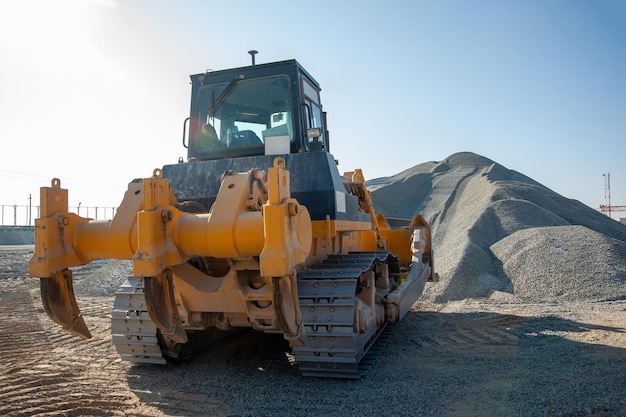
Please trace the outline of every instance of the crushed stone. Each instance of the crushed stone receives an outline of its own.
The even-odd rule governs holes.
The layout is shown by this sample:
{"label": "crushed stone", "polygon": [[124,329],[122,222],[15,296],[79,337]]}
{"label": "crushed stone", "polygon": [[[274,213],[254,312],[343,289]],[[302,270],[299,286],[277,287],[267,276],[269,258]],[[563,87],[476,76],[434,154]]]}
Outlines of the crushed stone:
{"label": "crushed stone", "polygon": [[575,200],[564,197],[528,177],[474,153],[463,152],[454,154],[442,161],[422,163],[391,177],[375,179],[366,183],[371,190],[375,209],[388,217],[410,218],[420,213],[431,223],[435,264],[441,282],[427,285],[423,300],[440,303],[471,298],[488,298],[495,294],[507,293],[516,298],[534,302],[551,301],[602,301],[626,299],[626,226]]}

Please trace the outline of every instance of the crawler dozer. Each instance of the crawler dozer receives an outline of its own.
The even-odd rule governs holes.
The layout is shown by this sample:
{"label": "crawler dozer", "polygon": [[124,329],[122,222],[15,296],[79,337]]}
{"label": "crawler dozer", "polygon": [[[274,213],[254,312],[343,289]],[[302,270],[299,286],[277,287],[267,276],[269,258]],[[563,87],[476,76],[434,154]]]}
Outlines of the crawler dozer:
{"label": "crawler dozer", "polygon": [[55,177],[49,187],[41,187],[41,217],[35,221],[35,249],[29,264],[29,275],[40,279],[43,307],[52,320],[81,338],[91,338],[74,296],[71,268],[99,259],[133,260],[133,273],[116,293],[111,316],[112,341],[123,359],[134,362],[160,364],[189,357],[197,346],[216,340],[241,327],[282,334],[291,346],[298,368],[305,377],[359,378],[371,366],[394,325],[401,320],[421,294],[427,281],[435,279],[429,224],[419,214],[411,219],[389,219],[375,212],[361,170],[340,174],[329,146],[326,113],[322,111],[319,85],[296,60],[290,60],[191,75],[191,111],[183,126],[183,146],[187,148],[188,159],[154,170],[150,177],[131,182],[112,221],[84,218],[69,211],[68,192]]}

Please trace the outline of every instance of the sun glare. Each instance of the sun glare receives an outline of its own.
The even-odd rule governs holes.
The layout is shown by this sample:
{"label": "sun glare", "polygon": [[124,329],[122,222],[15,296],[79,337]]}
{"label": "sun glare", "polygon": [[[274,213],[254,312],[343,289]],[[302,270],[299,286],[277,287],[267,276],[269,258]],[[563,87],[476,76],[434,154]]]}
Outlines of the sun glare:
{"label": "sun glare", "polygon": [[31,55],[48,55],[51,51],[67,50],[59,46],[73,45],[80,41],[87,22],[85,9],[79,1],[57,1],[51,2],[40,0],[20,1],[16,0],[2,5],[3,12],[0,18],[0,42],[20,52]]}

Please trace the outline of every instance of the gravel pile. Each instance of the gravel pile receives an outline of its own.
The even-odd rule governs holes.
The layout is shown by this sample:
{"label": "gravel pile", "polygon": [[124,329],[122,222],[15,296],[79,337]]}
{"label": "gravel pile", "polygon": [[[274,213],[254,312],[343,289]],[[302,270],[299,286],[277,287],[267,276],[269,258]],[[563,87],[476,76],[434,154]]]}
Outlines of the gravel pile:
{"label": "gravel pile", "polygon": [[521,300],[536,302],[549,301],[600,301],[626,299],[626,227],[578,201],[565,198],[533,180],[479,155],[465,152],[455,154],[443,161],[423,163],[394,176],[368,182],[376,210],[390,217],[409,217],[421,213],[432,225],[436,269],[440,276],[440,282],[427,287],[424,296],[425,300],[441,303],[468,298],[484,298],[507,293]]}
{"label": "gravel pile", "polygon": [[96,260],[89,264],[79,267],[73,268],[73,285],[76,296],[82,296],[105,297],[112,296],[115,292],[128,277],[133,275],[132,261],[106,260]]}
{"label": "gravel pile", "polygon": [[626,277],[626,242],[611,238],[582,226],[554,226],[520,230],[492,245],[491,250],[502,264],[504,272],[511,280],[516,295],[526,299],[556,299],[571,301],[605,301],[624,297],[624,277]]}

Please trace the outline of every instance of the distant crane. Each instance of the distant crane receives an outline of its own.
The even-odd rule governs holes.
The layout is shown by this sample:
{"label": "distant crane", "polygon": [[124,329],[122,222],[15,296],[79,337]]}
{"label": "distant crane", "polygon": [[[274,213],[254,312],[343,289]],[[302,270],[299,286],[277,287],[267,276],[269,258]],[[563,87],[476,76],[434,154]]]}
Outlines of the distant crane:
{"label": "distant crane", "polygon": [[604,178],[605,186],[605,204],[599,207],[600,211],[604,214],[608,214],[609,217],[612,218],[612,211],[626,211],[626,206],[617,206],[611,205],[610,184],[610,173],[603,174]]}

